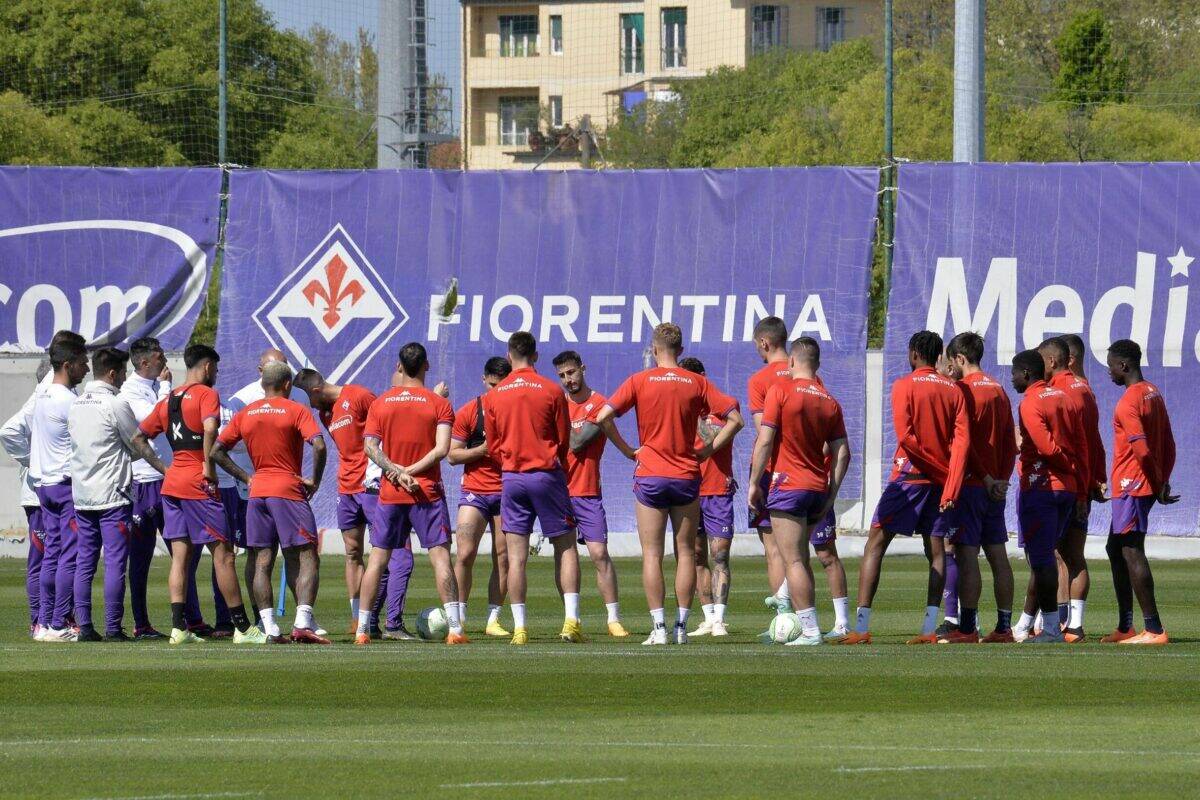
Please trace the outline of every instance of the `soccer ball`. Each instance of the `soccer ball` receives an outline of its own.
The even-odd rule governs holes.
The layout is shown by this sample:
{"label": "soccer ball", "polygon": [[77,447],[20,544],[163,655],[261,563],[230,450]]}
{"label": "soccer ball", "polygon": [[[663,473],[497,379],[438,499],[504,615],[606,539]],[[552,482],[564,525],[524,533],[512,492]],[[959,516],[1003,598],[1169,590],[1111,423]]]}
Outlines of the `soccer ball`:
{"label": "soccer ball", "polygon": [[440,641],[445,639],[449,631],[448,621],[444,610],[440,607],[435,606],[421,610],[417,617],[417,633],[421,639],[429,641]]}
{"label": "soccer ball", "polygon": [[796,639],[801,634],[801,627],[798,617],[795,613],[780,613],[770,622],[769,631],[772,641],[778,644],[785,644]]}

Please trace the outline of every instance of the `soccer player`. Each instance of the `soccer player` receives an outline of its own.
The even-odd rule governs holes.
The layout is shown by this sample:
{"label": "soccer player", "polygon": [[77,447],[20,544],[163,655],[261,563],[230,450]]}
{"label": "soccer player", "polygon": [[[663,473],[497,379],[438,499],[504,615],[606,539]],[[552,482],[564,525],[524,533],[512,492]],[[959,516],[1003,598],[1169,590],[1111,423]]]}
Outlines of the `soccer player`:
{"label": "soccer player", "polygon": [[[728,636],[725,615],[731,582],[730,552],[734,531],[733,501],[737,488],[733,475],[733,450],[727,445],[714,453],[701,464],[700,505],[700,522],[696,537],[697,581],[704,621],[690,636]],[[725,421],[712,413],[698,422],[696,448],[701,448],[713,440]],[[706,377],[704,365],[698,358],[690,357],[679,360],[681,368]]]}
{"label": "soccer player", "polygon": [[188,629],[185,620],[185,596],[195,548],[207,546],[212,556],[219,586],[235,627],[234,643],[263,643],[265,639],[263,632],[251,624],[246,615],[236,572],[234,551],[217,490],[215,470],[210,454],[217,435],[220,413],[220,397],[214,389],[220,357],[214,348],[197,343],[185,349],[184,360],[187,371],[183,385],[173,390],[140,425],[134,444],[136,452],[144,453],[149,440],[165,432],[175,457],[166,472],[162,490],[164,517],[163,537],[170,546],[171,562],[168,582],[173,622],[169,643],[177,646],[205,641]]}
{"label": "soccer player", "polygon": [[[748,403],[756,437],[759,430],[767,392],[775,384],[787,384],[792,381],[787,344],[788,331],[785,322],[777,316],[769,316],[758,322],[752,333],[757,353],[764,364],[748,381]],[[771,535],[771,522],[769,513],[763,508],[749,511],[750,526],[757,529],[765,553],[769,587],[772,592],[763,602],[779,614],[790,610],[790,591],[784,584],[786,579],[784,566]],[[765,472],[761,489],[764,497],[769,493],[771,475]]]}
{"label": "soccer player", "polygon": [[535,366],[538,357],[536,340],[530,332],[518,331],[508,338],[508,358],[514,370],[484,397],[485,434],[489,451],[499,464],[502,472],[501,518],[508,551],[508,590],[514,623],[512,645],[527,645],[526,612],[528,537],[532,534],[535,519],[540,524],[543,536],[552,542],[555,555],[556,581],[564,601],[564,623],[559,636],[564,642],[584,642],[579,616],[580,571],[576,543],[576,525],[571,509],[565,469],[570,439],[570,421],[566,397],[556,382],[537,373]]}
{"label": "soccer player", "polygon": [[[1144,549],[1149,514],[1155,503],[1169,505],[1178,502],[1180,496],[1171,494],[1170,478],[1176,461],[1176,447],[1165,402],[1157,387],[1145,380],[1141,370],[1141,347],[1131,340],[1119,340],[1109,347],[1107,360],[1110,376],[1115,384],[1126,388],[1114,411],[1114,454],[1110,486],[1112,490],[1112,525],[1106,547],[1118,602],[1119,618],[1116,630],[1101,641],[1133,645],[1163,645],[1170,640],[1160,620],[1154,592],[1153,578]],[[1139,634],[1134,630],[1132,604],[1135,593],[1144,618],[1144,631]]]}
{"label": "soccer player", "polygon": [[1038,350],[1026,350],[1013,357],[1012,382],[1014,389],[1023,395],[1018,412],[1020,436],[1019,459],[1018,529],[1020,542],[1030,566],[1036,605],[1046,621],[1041,632],[1032,636],[1027,635],[1034,618],[1028,605],[1013,633],[1016,640],[1037,643],[1060,643],[1064,641],[1061,627],[1057,623],[1058,570],[1055,553],[1072,513],[1083,512],[1091,470],[1086,455],[1086,438],[1075,400],[1046,382],[1046,363]]}
{"label": "soccer player", "polygon": [[[253,402],[234,415],[211,448],[211,459],[240,482],[250,484],[246,523],[246,543],[255,566],[252,588],[267,641],[282,644],[283,638],[274,617],[272,575],[277,548],[281,548],[286,562],[294,574],[297,606],[290,642],[306,644],[330,644],[330,640],[315,633],[312,611],[319,587],[318,531],[308,499],[318,491],[328,453],[310,410],[288,398],[292,388],[292,370],[285,362],[273,361],[263,366],[261,381],[265,398]],[[240,441],[244,441],[254,469],[253,478],[234,463],[227,452]],[[301,477],[304,445],[307,441],[312,450],[312,475],[308,478]]]}
{"label": "soccer player", "polygon": [[[820,347],[809,337],[800,337],[790,348],[790,367],[793,380],[790,384],[776,384],[768,391],[753,452],[748,501],[752,510],[766,507],[771,517],[773,537],[785,567],[787,582],[801,625],[801,635],[787,645],[819,645],[823,641],[817,620],[813,579],[808,555],[810,527],[819,524],[832,509],[851,460],[841,407],[816,378]],[[760,481],[770,462],[772,476],[768,495],[763,495]],[[826,452],[832,455],[832,472],[827,465]]]}
{"label": "soccer player", "polygon": [[606,606],[608,632],[615,638],[625,638],[630,634],[621,623],[616,570],[607,548],[608,528],[600,482],[600,463],[608,435],[620,436],[611,422],[602,427],[595,420],[607,400],[587,384],[586,369],[578,352],[567,349],[552,360],[567,399],[571,428],[566,464],[571,510],[577,526],[578,542],[586,546],[596,572],[597,587]]}
{"label": "soccer player", "polygon": [[[617,389],[597,418],[599,424],[636,408],[640,445],[636,450],[614,440],[625,456],[637,462],[634,475],[637,523],[643,556],[643,583],[653,627],[644,645],[663,645],[668,642],[664,616],[664,586],[662,566],[667,521],[674,527],[676,562],[675,590],[677,609],[673,639],[678,645],[687,643],[687,621],[695,591],[695,542],[699,519],[700,463],[727,445],[744,425],[737,401],[720,391],[706,378],[680,368],[678,360],[683,350],[681,329],[675,323],[662,323],[654,329],[651,351],[657,365],[633,375]],[[696,449],[698,422],[712,413],[726,422],[711,442]]]}
{"label": "soccer player", "polygon": [[[132,536],[131,497],[133,444],[139,425],[129,405],[118,397],[118,392],[126,377],[128,352],[106,346],[92,355],[92,379],[68,411],[68,426],[71,442],[71,485],[78,539],[74,585],[75,618],[79,627],[78,642],[131,640],[122,629],[129,545]],[[104,558],[105,633],[102,638],[92,623],[92,585],[102,550]],[[147,442],[145,453],[139,453],[160,470],[165,472],[165,466]]]}
{"label": "soccer player", "polygon": [[[379,493],[378,469],[366,458],[363,435],[370,406],[378,398],[370,390],[355,384],[338,385],[327,382],[318,370],[307,368],[296,373],[294,386],[306,394],[337,448],[339,453],[337,519],[345,547],[345,580],[351,612],[352,635],[357,633],[361,579],[365,568],[363,560],[365,530],[375,525]],[[413,567],[413,554],[408,544],[394,551],[381,579],[391,606],[394,602],[401,609]],[[379,631],[376,619],[372,618],[369,628],[370,635],[397,640],[410,640],[414,638],[404,625],[402,615],[389,620],[385,630]],[[373,611],[377,618],[384,597],[376,597]]]}
{"label": "soccer player", "polygon": [[370,603],[376,596],[385,565],[389,562],[392,551],[404,547],[414,530],[421,544],[426,548],[449,625],[446,645],[459,645],[469,643],[458,616],[458,589],[451,561],[449,519],[441,481],[440,463],[449,452],[453,410],[446,398],[424,386],[429,364],[425,347],[416,341],[404,345],[399,352],[400,383],[379,397],[370,407],[364,429],[364,445],[368,458],[381,468],[383,475],[376,521],[371,531],[372,550],[361,583],[356,645],[369,644]]}
{"label": "soccer player", "polygon": [[[511,635],[501,624],[499,618],[507,587],[508,544],[500,521],[502,482],[500,468],[495,459],[489,454],[484,427],[484,395],[479,395],[459,408],[455,414],[448,460],[452,465],[464,465],[455,536],[457,551],[454,569],[459,589],[459,616],[465,627],[468,602],[473,581],[473,567],[483,535],[490,525],[492,532],[492,563],[488,586],[488,614],[484,635],[496,637],[507,637]],[[486,394],[513,371],[506,357],[492,357],[485,362],[482,379]]]}
{"label": "soccer player", "polygon": [[963,392],[970,424],[970,448],[967,461],[967,471],[957,505],[948,512],[945,527],[951,534],[954,561],[957,566],[960,615],[957,629],[939,634],[939,643],[973,643],[981,641],[978,631],[978,605],[982,589],[978,557],[981,546],[991,570],[997,610],[996,627],[981,640],[987,643],[1013,642],[1011,624],[1014,582],[1006,548],[1008,535],[1005,517],[1006,494],[1017,454],[1016,439],[1010,402],[1002,385],[983,371],[980,365],[984,354],[984,339],[974,332],[963,332],[952,338],[946,347],[946,369]]}
{"label": "soccer player", "polygon": [[969,448],[969,425],[965,401],[955,382],[937,373],[935,367],[943,349],[942,337],[928,330],[915,333],[908,342],[908,361],[912,372],[894,381],[890,395],[897,446],[891,476],[877,505],[860,568],[855,630],[840,641],[845,645],[870,644],[869,629],[872,603],[878,587],[882,561],[892,540],[898,535],[921,535],[930,567],[927,586],[927,602],[921,634],[908,641],[913,644],[936,643],[937,614],[942,598],[945,556],[942,539],[930,536],[941,514],[954,506],[960,491]]}

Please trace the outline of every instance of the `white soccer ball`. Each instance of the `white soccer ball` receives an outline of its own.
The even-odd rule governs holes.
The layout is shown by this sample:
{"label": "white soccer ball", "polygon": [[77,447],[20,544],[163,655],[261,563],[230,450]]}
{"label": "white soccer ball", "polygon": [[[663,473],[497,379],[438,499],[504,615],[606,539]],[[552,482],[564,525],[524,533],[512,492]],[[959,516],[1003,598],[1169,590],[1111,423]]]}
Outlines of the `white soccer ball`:
{"label": "white soccer ball", "polygon": [[797,615],[791,612],[778,614],[770,623],[769,632],[772,640],[778,644],[785,644],[794,640],[801,635],[801,625]]}
{"label": "white soccer ball", "polygon": [[448,621],[444,610],[440,607],[434,606],[421,610],[417,617],[417,633],[421,639],[431,641],[440,641],[445,639],[449,631]]}

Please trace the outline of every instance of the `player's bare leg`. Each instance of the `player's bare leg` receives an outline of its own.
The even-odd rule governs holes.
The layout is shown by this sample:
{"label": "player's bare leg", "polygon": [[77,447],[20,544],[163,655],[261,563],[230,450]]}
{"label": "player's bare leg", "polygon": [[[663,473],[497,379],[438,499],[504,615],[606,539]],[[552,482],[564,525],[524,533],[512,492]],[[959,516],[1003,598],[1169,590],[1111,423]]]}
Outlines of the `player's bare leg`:
{"label": "player's bare leg", "polygon": [[177,643],[201,641],[188,631],[185,613],[186,598],[191,577],[191,566],[195,547],[188,538],[169,540],[171,559],[168,577],[168,588],[172,611],[173,627],[170,640]]}
{"label": "player's bare leg", "polygon": [[512,644],[525,645],[528,639],[526,627],[527,563],[529,556],[529,536],[516,534],[505,530],[504,535],[508,557],[507,584],[507,592],[514,625]]}
{"label": "player's bare leg", "polygon": [[768,582],[768,586],[771,593],[764,601],[767,606],[777,611],[790,610],[790,602],[788,590],[784,585],[786,579],[784,566],[771,531],[769,527],[758,528],[759,538],[764,550]]}
{"label": "player's bare leg", "polygon": [[662,570],[665,542],[665,533],[669,517],[666,510],[648,507],[636,500],[635,513],[642,556],[642,577],[644,592],[652,620],[652,630],[650,636],[643,644],[667,644],[664,610],[665,589]]}
{"label": "player's bare leg", "polygon": [[252,581],[248,581],[248,588],[258,608],[263,630],[268,642],[275,643],[291,642],[287,637],[282,636],[275,619],[275,608],[273,590],[273,569],[276,558],[275,547],[262,547],[249,551],[248,564],[253,573]]}
{"label": "player's bare leg", "polygon": [[838,641],[849,633],[848,604],[848,587],[845,569],[836,545],[836,541],[831,541],[813,547],[823,568],[827,581],[835,612],[835,623],[826,636],[827,641]]}
{"label": "player's bare leg", "polygon": [[233,639],[235,643],[258,643],[265,642],[265,636],[258,628],[251,626],[245,611],[236,567],[235,552],[233,545],[225,540],[208,543],[208,548],[212,557],[214,573],[221,593],[228,607],[235,630]]}
{"label": "player's bare leg", "polygon": [[924,550],[929,566],[927,585],[927,601],[921,634],[909,640],[909,644],[937,643],[936,633],[938,612],[941,606],[945,584],[946,566],[946,540],[942,537],[925,534],[922,536]]}
{"label": "player's bare leg", "polygon": [[873,526],[869,532],[860,566],[858,585],[855,629],[842,640],[842,644],[869,644],[871,640],[869,629],[872,603],[878,588],[880,578],[882,561],[895,534]]}
{"label": "player's bare leg", "polygon": [[1082,642],[1084,638],[1084,615],[1086,602],[1090,588],[1090,579],[1084,552],[1087,535],[1086,529],[1076,525],[1070,525],[1058,547],[1059,560],[1063,568],[1060,572],[1060,605],[1063,601],[1064,587],[1068,606],[1068,616],[1063,638],[1070,643]]}
{"label": "player's bare leg", "polygon": [[688,636],[703,636],[711,634],[713,614],[712,576],[709,563],[709,557],[708,538],[702,529],[696,533],[696,577],[697,593],[699,597],[704,615],[704,622],[696,629],[690,632]]}
{"label": "player's bare leg", "polygon": [[345,558],[344,577],[351,610],[351,634],[356,633],[360,590],[363,574],[365,570],[364,553],[365,526],[359,525],[352,528],[341,531],[345,552]]}
{"label": "player's bare leg", "polygon": [[1005,544],[984,545],[984,553],[991,571],[993,582],[993,588],[997,611],[997,624],[992,633],[985,637],[985,641],[1000,642],[1013,641],[1011,626],[1012,608],[1014,597],[1014,577]]}
{"label": "player's bare leg", "polygon": [[608,613],[607,625],[611,635],[620,638],[629,634],[620,623],[618,583],[616,571],[606,543],[598,541],[587,541],[586,545],[589,556],[595,569],[597,587]]}
{"label": "player's bare leg", "polygon": [[695,545],[700,516],[698,499],[685,506],[671,508],[669,514],[673,526],[676,561],[675,591],[677,604],[677,615],[674,633],[674,641],[678,644],[687,643],[687,622],[695,592]]}
{"label": "player's bare leg", "polygon": [[511,634],[500,624],[500,613],[507,594],[507,576],[508,554],[506,537],[502,529],[500,518],[497,514],[491,521],[491,527],[493,539],[492,543],[491,568],[488,585],[488,615],[485,632],[489,636],[507,637]]}
{"label": "player's bare leg", "polygon": [[554,550],[556,583],[564,600],[564,625],[559,637],[564,641],[575,642],[584,642],[580,623],[579,596],[581,579],[578,552],[576,545],[577,532],[573,529],[551,539]]}
{"label": "player's bare leg", "polygon": [[711,537],[710,547],[712,563],[711,570],[711,590],[713,609],[712,636],[727,636],[727,630],[725,617],[731,585],[731,573],[730,554],[732,539],[726,539]]}
{"label": "player's bare leg", "polygon": [[434,580],[448,620],[449,632],[445,641],[449,645],[465,644],[469,641],[465,633],[458,615],[459,603],[458,587],[454,572],[449,543],[432,546],[428,551],[428,556],[434,575]]}
{"label": "player's bare leg", "polygon": [[479,509],[472,506],[459,505],[455,533],[456,556],[453,569],[458,588],[459,617],[465,626],[466,610],[473,584],[473,571],[479,547],[488,524],[488,520]]}
{"label": "player's bare leg", "polygon": [[816,614],[814,579],[809,559],[808,525],[804,519],[788,514],[772,510],[772,529],[777,549],[782,560],[792,602],[801,623],[801,636],[788,644],[807,645],[820,645],[822,640]]}
{"label": "player's bare leg", "polygon": [[310,545],[284,549],[283,554],[289,573],[294,571],[296,575],[295,592],[297,605],[294,626],[291,636],[293,642],[315,644],[330,644],[329,640],[316,634],[312,611],[319,589],[319,561],[315,546]]}
{"label": "player's bare leg", "polygon": [[365,645],[370,643],[370,635],[369,631],[371,611],[378,593],[383,572],[386,568],[392,552],[391,548],[373,547],[370,552],[359,587],[359,607],[355,643],[359,645]]}
{"label": "player's bare leg", "polygon": [[1013,629],[1013,634],[1016,641],[1023,641],[1033,632],[1039,631],[1041,623],[1035,577],[1031,568],[1024,599],[1022,613],[1017,624]]}

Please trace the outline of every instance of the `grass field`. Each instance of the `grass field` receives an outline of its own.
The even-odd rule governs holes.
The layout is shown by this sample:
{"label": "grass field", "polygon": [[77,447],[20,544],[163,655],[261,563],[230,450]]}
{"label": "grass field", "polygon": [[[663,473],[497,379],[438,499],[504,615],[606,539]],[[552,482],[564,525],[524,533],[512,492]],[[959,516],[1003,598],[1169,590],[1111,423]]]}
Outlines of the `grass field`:
{"label": "grass field", "polygon": [[[469,647],[386,642],[355,649],[343,635],[334,647],[239,647],[217,642],[180,651],[151,643],[46,645],[27,639],[21,563],[0,560],[0,795],[10,797],[119,798],[475,797],[1003,797],[1194,796],[1200,781],[1200,579],[1195,561],[1155,565],[1163,619],[1177,644],[1157,649],[1080,646],[907,647],[901,643],[919,621],[924,575],[923,559],[898,557],[888,561],[873,623],[879,643],[870,647],[781,648],[754,643],[768,619],[761,605],[761,562],[735,560],[730,640],[696,640],[686,647],[642,648],[646,618],[634,561],[620,561],[624,615],[637,637],[618,643],[601,634],[603,606],[585,583],[584,624],[594,641],[577,647],[553,642],[561,618],[547,559],[539,559],[531,576],[531,646],[520,651],[477,634]],[[319,617],[329,628],[345,629],[339,557],[325,562]],[[1089,629],[1096,638],[1110,629],[1115,615],[1105,566],[1095,563]],[[419,559],[409,612],[434,602],[428,566]],[[159,626],[167,626],[164,560],[156,559],[153,581]],[[823,627],[831,621],[822,576],[817,576]],[[990,626],[994,611],[986,602],[982,620]],[[483,620],[476,602],[471,627]]]}

